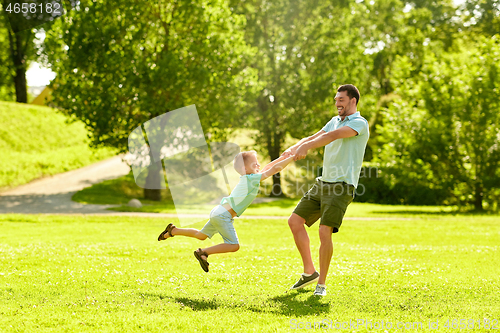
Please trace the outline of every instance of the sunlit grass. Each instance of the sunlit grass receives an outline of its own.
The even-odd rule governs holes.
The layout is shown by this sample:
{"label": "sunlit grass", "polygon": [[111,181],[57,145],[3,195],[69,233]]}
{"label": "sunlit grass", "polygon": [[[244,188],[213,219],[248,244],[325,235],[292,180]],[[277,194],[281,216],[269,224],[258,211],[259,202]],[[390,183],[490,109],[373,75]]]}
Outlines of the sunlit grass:
{"label": "sunlit grass", "polygon": [[[458,212],[455,207],[441,206],[416,206],[384,205],[354,202],[349,205],[345,216],[350,218],[357,217],[373,217],[378,218],[386,216],[393,217],[405,217],[410,218],[419,215],[431,215],[440,214],[463,215]],[[289,216],[293,211],[300,199],[291,199],[285,198],[270,202],[254,203],[244,212],[243,216],[254,216],[258,215],[267,216]],[[141,208],[135,208],[124,205],[110,208],[109,210],[129,212],[142,212],[165,213],[176,214],[174,202],[158,203],[149,202]],[[194,214],[207,214],[215,205],[193,205],[183,207],[182,212],[188,211]]]}
{"label": "sunlit grass", "polygon": [[[422,322],[426,331],[429,320],[441,322],[441,328],[446,319],[500,319],[500,258],[498,254],[500,243],[500,228],[498,217],[478,216],[449,217],[433,214],[416,214],[412,220],[375,219],[345,220],[339,233],[334,235],[334,253],[328,281],[328,295],[322,299],[312,296],[312,286],[300,292],[287,290],[301,271],[301,262],[285,219],[272,220],[244,218],[235,221],[242,248],[238,253],[210,256],[210,273],[203,272],[192,253],[195,248],[221,242],[220,236],[204,242],[178,236],[161,243],[156,240],[158,234],[172,219],[155,219],[132,217],[101,217],[0,215],[0,331],[5,332],[65,331],[72,332],[133,332],[140,331],[163,332],[273,332],[290,331],[293,326],[305,322],[364,320],[391,322]],[[309,229],[313,256],[317,265],[318,246],[317,225]],[[358,331],[367,331],[366,327],[358,327]]]}

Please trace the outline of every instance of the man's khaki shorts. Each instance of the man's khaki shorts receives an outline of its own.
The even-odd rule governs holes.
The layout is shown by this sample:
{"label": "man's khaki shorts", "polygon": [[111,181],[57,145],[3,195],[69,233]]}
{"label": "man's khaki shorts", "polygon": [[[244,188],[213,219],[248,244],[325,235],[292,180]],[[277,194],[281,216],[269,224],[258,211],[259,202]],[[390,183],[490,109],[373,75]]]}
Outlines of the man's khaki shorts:
{"label": "man's khaki shorts", "polygon": [[316,182],[302,198],[293,212],[306,220],[306,225],[309,227],[315,223],[321,217],[320,224],[332,227],[332,233],[338,232],[348,205],[353,201],[355,189],[354,186],[343,182],[330,183],[324,182],[317,178]]}

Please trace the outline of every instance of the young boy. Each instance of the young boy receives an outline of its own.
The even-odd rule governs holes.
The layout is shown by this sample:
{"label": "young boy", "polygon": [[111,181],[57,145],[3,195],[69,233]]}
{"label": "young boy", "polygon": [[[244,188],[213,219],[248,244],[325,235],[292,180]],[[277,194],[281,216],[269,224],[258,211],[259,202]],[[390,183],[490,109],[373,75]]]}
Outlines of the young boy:
{"label": "young boy", "polygon": [[173,224],[169,224],[163,232],[158,236],[158,241],[162,241],[174,236],[180,235],[204,240],[218,233],[222,236],[224,243],[194,251],[194,255],[205,272],[209,272],[209,264],[207,260],[209,255],[219,253],[235,252],[239,250],[239,243],[237,235],[233,225],[234,217],[241,215],[257,196],[259,189],[260,182],[265,179],[279,172],[283,169],[293,160],[293,156],[287,157],[281,157],[273,161],[267,165],[259,172],[260,166],[257,159],[257,153],[254,151],[246,151],[238,154],[235,158],[233,164],[236,171],[241,175],[240,180],[229,196],[222,199],[220,204],[211,211],[209,220],[201,230],[189,228],[177,228]]}

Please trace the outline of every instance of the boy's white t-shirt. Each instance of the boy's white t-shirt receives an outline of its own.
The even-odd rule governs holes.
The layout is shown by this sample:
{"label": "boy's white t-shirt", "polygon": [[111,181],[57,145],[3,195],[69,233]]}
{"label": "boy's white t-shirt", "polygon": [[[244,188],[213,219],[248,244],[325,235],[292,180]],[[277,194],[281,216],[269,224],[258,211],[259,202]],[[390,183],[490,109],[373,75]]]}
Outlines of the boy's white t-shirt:
{"label": "boy's white t-shirt", "polygon": [[222,198],[220,205],[229,204],[236,213],[238,217],[244,212],[253,201],[256,197],[259,191],[259,185],[263,174],[259,173],[257,174],[249,174],[240,176],[240,180],[228,197]]}

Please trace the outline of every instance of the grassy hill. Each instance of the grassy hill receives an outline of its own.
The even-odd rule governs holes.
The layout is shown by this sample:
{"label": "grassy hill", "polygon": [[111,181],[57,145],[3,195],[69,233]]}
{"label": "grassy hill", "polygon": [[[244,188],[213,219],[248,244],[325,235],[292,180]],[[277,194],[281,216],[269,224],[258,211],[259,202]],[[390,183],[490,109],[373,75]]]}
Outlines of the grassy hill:
{"label": "grassy hill", "polygon": [[69,123],[67,117],[53,109],[46,107],[7,102],[0,102],[0,189],[10,188],[27,183],[34,179],[75,169],[115,155],[115,151],[111,149],[91,149],[88,145],[89,141],[86,130],[82,122]]}

